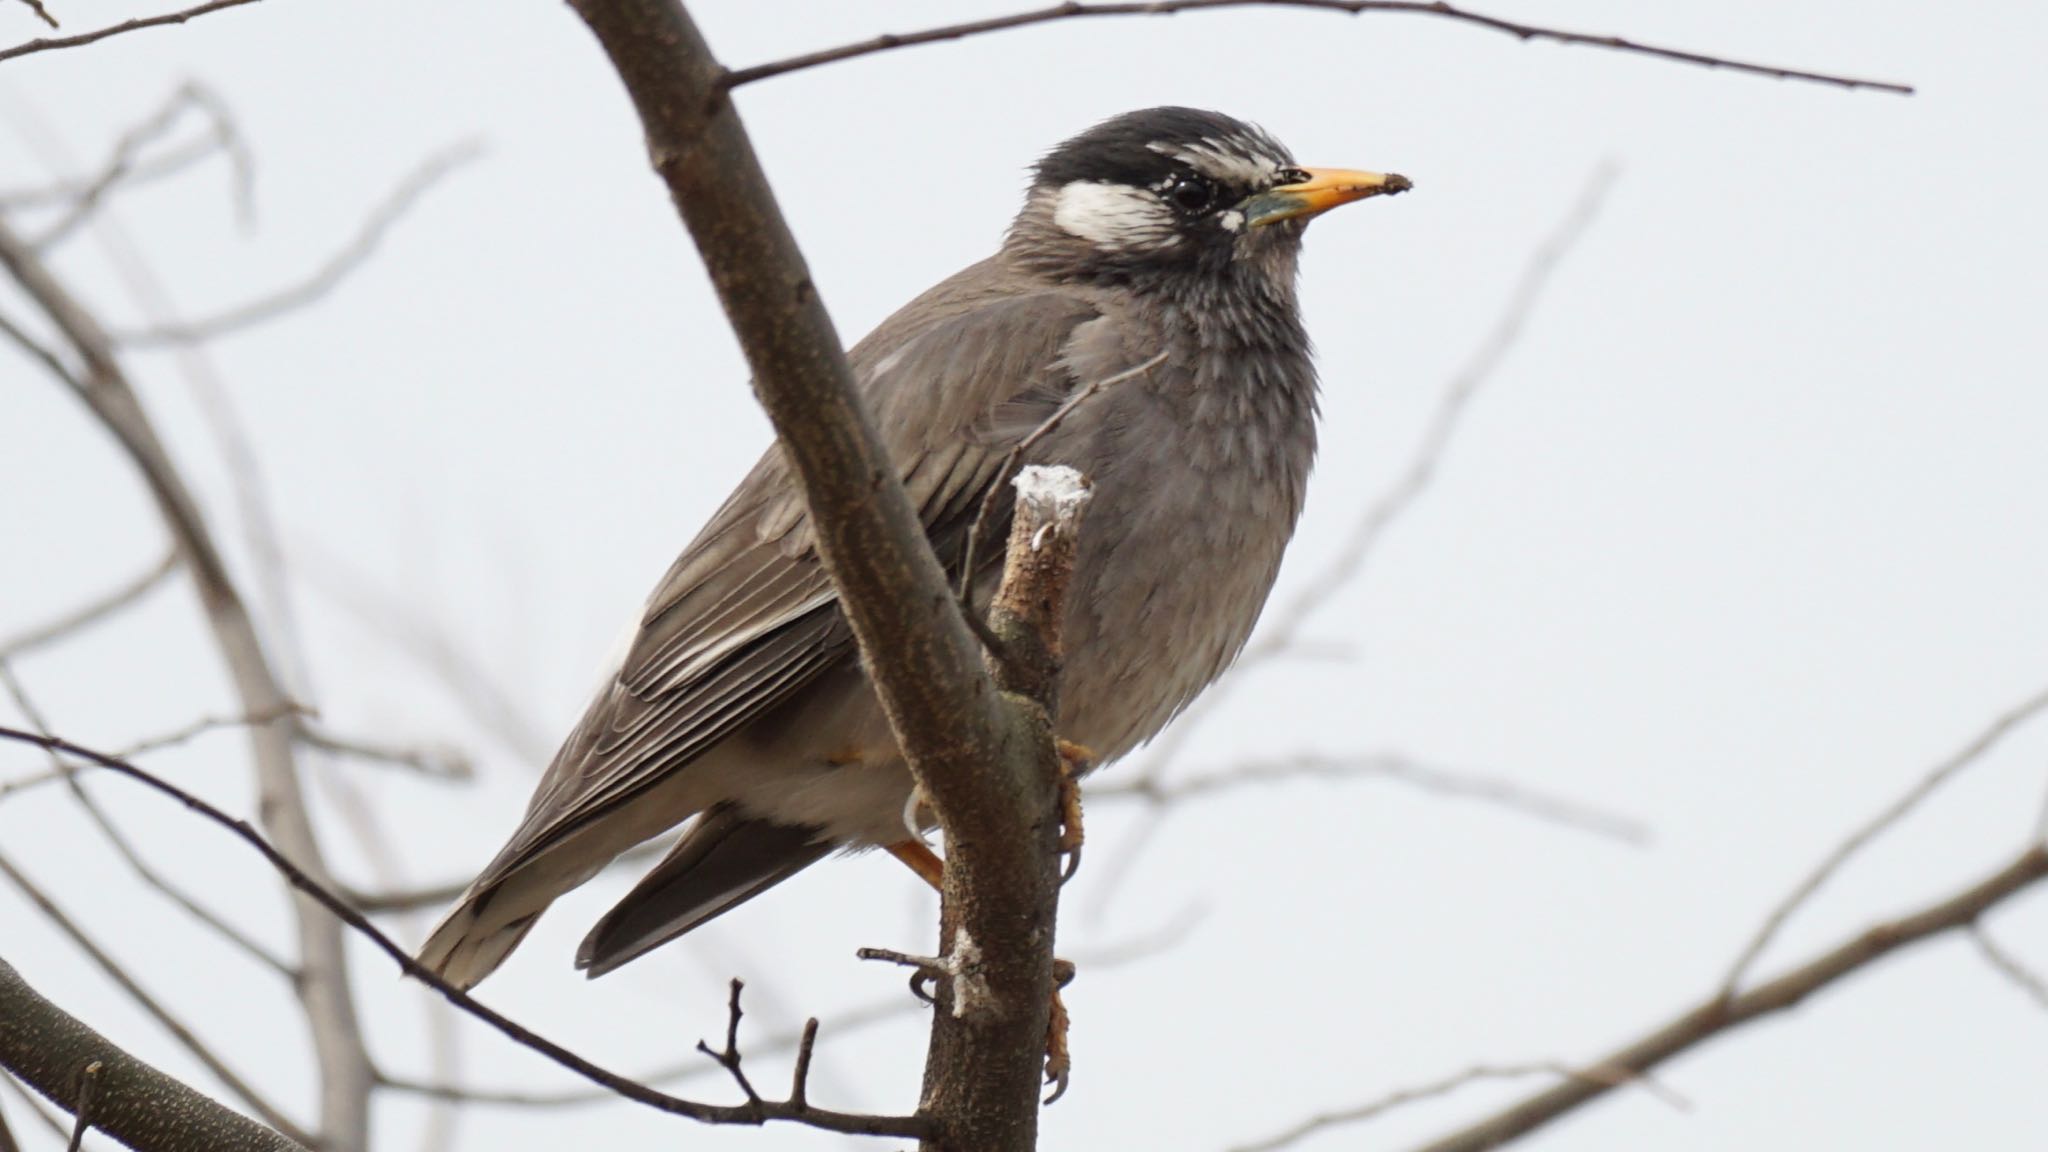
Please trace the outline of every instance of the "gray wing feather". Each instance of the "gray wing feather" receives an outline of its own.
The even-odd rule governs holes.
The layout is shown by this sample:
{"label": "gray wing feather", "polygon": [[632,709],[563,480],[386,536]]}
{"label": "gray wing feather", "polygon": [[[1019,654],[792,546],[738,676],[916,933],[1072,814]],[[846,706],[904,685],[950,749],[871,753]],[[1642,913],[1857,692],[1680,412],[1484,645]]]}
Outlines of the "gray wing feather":
{"label": "gray wing feather", "polygon": [[[651,598],[628,654],[552,762],[519,829],[477,883],[479,888],[538,857],[570,830],[625,801],[687,763],[854,652],[853,637],[817,557],[807,513],[778,446],[763,458],[669,571]],[[1082,295],[1043,288],[1021,294],[1002,270],[986,263],[961,273],[903,309],[850,352],[855,372],[888,450],[944,563],[957,566],[961,541],[1010,446],[1042,421],[1075,386],[1064,359],[1077,330],[1098,318],[1097,308]]]}

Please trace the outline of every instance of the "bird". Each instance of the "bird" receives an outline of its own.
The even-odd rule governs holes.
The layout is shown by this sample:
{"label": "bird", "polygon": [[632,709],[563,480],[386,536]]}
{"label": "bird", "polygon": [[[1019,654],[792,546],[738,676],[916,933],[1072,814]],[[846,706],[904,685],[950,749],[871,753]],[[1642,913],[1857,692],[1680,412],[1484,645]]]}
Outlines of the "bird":
{"label": "bird", "polygon": [[[1110,117],[1049,150],[1033,167],[1027,192],[997,251],[916,297],[848,351],[860,394],[940,560],[957,581],[966,538],[984,498],[997,489],[992,540],[1007,531],[1011,451],[1037,434],[1020,463],[1071,465],[1094,484],[1069,593],[1057,733],[1102,764],[1151,739],[1231,665],[1253,631],[1302,508],[1317,442],[1318,380],[1297,300],[1297,260],[1308,220],[1344,203],[1410,190],[1402,175],[1300,167],[1273,134],[1220,112],[1159,106]],[[920,838],[911,775],[867,679],[788,461],[771,446],[657,584],[627,648],[544,773],[516,830],[428,937],[418,960],[457,988],[471,988],[499,967],[555,899],[593,878],[623,851],[692,820],[671,851],[589,930],[574,960],[592,978],[614,970],[775,886],[835,851],[885,847],[935,884],[941,863]],[[990,554],[971,573],[972,603],[987,604],[1002,558]]]}

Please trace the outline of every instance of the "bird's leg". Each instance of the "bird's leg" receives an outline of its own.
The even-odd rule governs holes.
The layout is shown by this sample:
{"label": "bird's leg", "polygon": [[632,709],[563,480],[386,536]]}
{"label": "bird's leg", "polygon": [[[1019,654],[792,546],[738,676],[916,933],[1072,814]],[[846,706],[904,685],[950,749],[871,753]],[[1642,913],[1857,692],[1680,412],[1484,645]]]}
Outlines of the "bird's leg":
{"label": "bird's leg", "polygon": [[936,891],[943,889],[944,861],[926,843],[917,839],[907,839],[887,846],[887,851],[908,867]]}
{"label": "bird's leg", "polygon": [[1083,775],[1094,768],[1099,758],[1090,748],[1061,739],[1057,743],[1060,765],[1058,781],[1058,805],[1062,828],[1059,848],[1066,861],[1061,874],[1062,885],[1071,879],[1079,867],[1084,836],[1080,781]]}
{"label": "bird's leg", "polygon": [[[1055,986],[1052,993],[1045,1046],[1045,1081],[1055,1087],[1044,1103],[1056,1101],[1067,1090],[1071,1072],[1071,1055],[1068,1040],[1070,1019],[1059,990],[1073,979],[1076,971],[1072,962],[1054,959]],[[887,846],[887,851],[908,867],[936,891],[943,890],[944,862],[923,840],[907,839]],[[1062,789],[1063,803],[1070,788],[1075,792],[1073,823],[1067,826],[1078,831],[1078,790],[1063,782]],[[1063,781],[1069,779],[1063,772]]]}

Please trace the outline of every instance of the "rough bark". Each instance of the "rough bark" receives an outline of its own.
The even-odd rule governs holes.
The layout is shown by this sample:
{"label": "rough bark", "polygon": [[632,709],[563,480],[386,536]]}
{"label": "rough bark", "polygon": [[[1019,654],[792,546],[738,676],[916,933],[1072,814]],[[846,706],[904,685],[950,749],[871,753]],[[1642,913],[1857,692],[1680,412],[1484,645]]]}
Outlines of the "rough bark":
{"label": "rough bark", "polygon": [[608,55],[640,115],[653,163],[690,231],[754,374],[754,387],[803,486],[822,559],[834,582],[896,736],[946,835],[949,857],[942,948],[949,960],[957,942],[977,945],[1000,1022],[936,1014],[934,1049],[922,1110],[935,1133],[925,1147],[956,1152],[1020,1152],[1035,1145],[1038,1058],[1051,982],[1053,843],[1049,734],[1040,709],[1014,706],[993,684],[915,512],[859,401],[844,352],[722,83],[724,75],[686,11],[673,0],[571,0]]}
{"label": "rough bark", "polygon": [[106,1133],[129,1147],[160,1152],[308,1152],[303,1146],[192,1089],[119,1048],[36,992],[6,961],[0,959],[0,1061],[24,1083],[69,1112],[77,1111],[83,1071],[95,1062],[89,1117],[91,1128]]}

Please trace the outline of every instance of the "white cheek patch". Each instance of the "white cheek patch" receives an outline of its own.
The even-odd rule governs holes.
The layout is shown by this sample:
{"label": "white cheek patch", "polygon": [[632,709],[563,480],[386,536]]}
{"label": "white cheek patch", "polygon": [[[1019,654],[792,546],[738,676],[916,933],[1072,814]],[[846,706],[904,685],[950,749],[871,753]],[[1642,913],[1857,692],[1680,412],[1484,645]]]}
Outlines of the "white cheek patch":
{"label": "white cheek patch", "polygon": [[1125,185],[1077,180],[1060,188],[1054,205],[1053,222],[1062,230],[1107,251],[1173,247],[1180,242],[1171,210],[1151,192]]}

